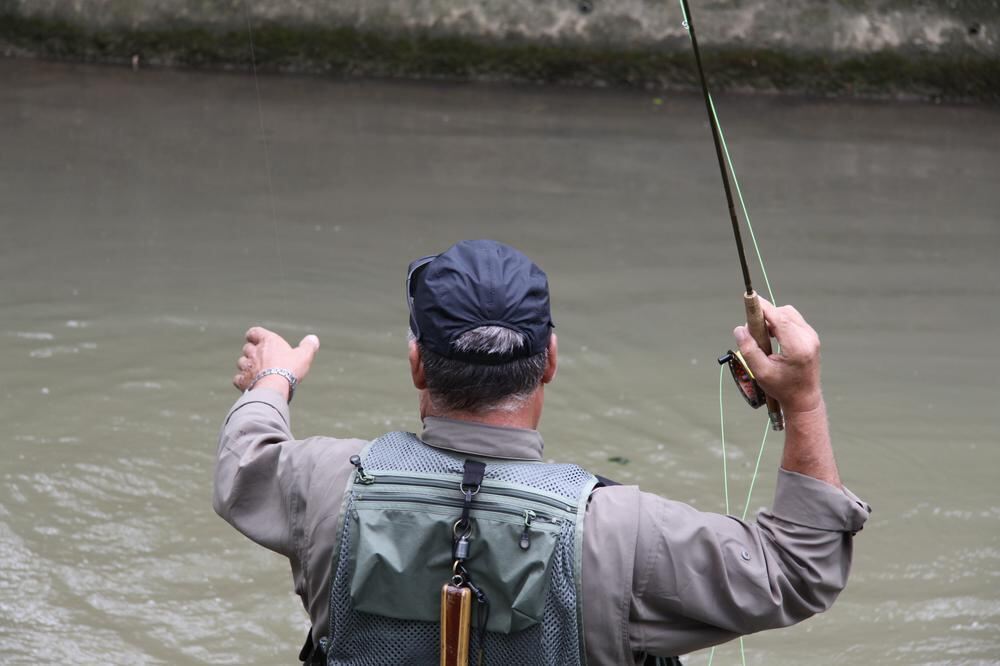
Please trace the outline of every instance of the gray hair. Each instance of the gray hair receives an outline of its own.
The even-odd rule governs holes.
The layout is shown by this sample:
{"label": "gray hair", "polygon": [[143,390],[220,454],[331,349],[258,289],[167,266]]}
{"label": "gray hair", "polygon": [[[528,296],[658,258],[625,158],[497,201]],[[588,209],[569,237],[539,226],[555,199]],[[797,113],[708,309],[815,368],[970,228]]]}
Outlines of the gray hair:
{"label": "gray hair", "polygon": [[[427,349],[417,341],[421,354],[429,396],[435,410],[444,414],[452,412],[481,413],[499,411],[515,411],[533,394],[540,384],[548,362],[548,349],[530,356],[495,364],[479,364],[445,357]],[[458,352],[505,356],[521,349],[528,343],[524,334],[502,326],[481,326],[462,334],[451,345]],[[411,330],[410,339],[415,339]]]}

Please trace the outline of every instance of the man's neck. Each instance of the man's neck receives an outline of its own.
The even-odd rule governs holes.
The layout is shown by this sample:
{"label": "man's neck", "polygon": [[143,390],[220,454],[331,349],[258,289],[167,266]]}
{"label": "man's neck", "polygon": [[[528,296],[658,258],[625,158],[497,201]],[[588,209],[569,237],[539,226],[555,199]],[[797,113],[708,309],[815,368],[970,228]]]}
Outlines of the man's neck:
{"label": "man's neck", "polygon": [[537,430],[541,415],[543,400],[543,390],[541,387],[516,408],[511,410],[502,409],[479,412],[452,411],[442,412],[434,409],[426,395],[422,396],[420,407],[421,420],[427,417],[439,417],[493,426]]}
{"label": "man's neck", "polygon": [[515,412],[495,411],[496,412],[476,413],[454,412],[441,414],[429,413],[424,416],[438,417],[500,427],[535,429],[537,424]]}

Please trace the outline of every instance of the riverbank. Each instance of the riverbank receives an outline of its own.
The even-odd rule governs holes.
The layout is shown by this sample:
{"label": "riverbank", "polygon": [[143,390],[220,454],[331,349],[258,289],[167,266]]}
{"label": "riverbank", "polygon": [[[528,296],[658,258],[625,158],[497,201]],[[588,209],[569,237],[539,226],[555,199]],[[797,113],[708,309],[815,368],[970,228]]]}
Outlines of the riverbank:
{"label": "riverbank", "polygon": [[[366,3],[367,9],[315,8],[313,3],[234,3],[173,0],[158,3],[138,2],[109,7],[94,0],[67,3],[0,0],[0,53],[8,56],[162,67],[241,69],[255,61],[260,70],[352,77],[453,80],[495,80],[568,85],[654,89],[693,89],[697,83],[688,41],[677,7],[630,2],[611,8],[585,0],[552,11],[517,0],[502,11],[449,0],[418,8],[388,0]],[[697,7],[699,32],[713,89],[853,97],[896,97],[956,101],[1000,102],[1000,7],[991,2],[965,2],[955,9],[946,2],[901,3],[894,0],[839,2],[729,2]],[[253,58],[251,54],[248,23],[253,31]]]}

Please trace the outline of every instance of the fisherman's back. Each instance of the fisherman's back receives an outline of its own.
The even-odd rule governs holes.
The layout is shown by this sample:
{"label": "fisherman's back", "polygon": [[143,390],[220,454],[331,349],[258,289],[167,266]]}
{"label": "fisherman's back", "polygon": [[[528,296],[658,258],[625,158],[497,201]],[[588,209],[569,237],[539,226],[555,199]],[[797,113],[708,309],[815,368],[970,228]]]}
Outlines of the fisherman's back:
{"label": "fisherman's back", "polygon": [[[803,475],[780,471],[775,507],[749,524],[719,514],[707,513],[624,485],[594,490],[585,510],[581,548],[577,555],[581,568],[581,601],[587,662],[591,664],[641,663],[644,650],[662,655],[687,653],[750,632],[792,624],[830,606],[846,581],[851,555],[850,533],[860,529],[868,512],[853,496]],[[341,535],[338,530],[355,473],[349,458],[362,453],[370,441],[321,437],[295,440],[291,432],[288,404],[271,390],[256,389],[238,399],[221,432],[216,477],[216,511],[249,538],[290,558],[295,589],[311,619],[314,646],[329,637],[330,591]],[[444,455],[503,458],[502,453],[541,461],[542,439],[536,431],[494,427],[429,417],[420,438],[439,447]]]}
{"label": "fisherman's back", "polygon": [[[295,441],[290,428],[289,403],[298,382],[308,372],[320,342],[309,335],[294,349],[273,331],[250,329],[233,383],[245,393],[231,410],[220,436],[215,482],[215,511],[254,541],[290,558],[296,589],[313,623],[312,645],[328,642],[332,663],[378,663],[408,654],[420,664],[433,652],[435,587],[447,583],[447,562],[452,560],[456,586],[470,589],[481,580],[496,614],[487,625],[487,649],[528,630],[563,638],[531,654],[536,663],[571,663],[612,664],[642,663],[647,655],[682,654],[760,630],[791,625],[828,608],[847,583],[854,534],[862,528],[870,508],[839,484],[819,382],[818,337],[795,310],[760,303],[782,350],[780,362],[766,356],[742,326],[736,330],[743,356],[769,392],[786,408],[786,438],[773,506],[751,522],[704,511],[627,486],[593,487],[587,474],[558,482],[559,470],[579,467],[543,465],[543,442],[538,430],[546,387],[556,376],[557,354],[545,273],[517,250],[493,241],[461,241],[443,253],[412,262],[406,280],[411,334],[408,357],[423,429],[376,463],[409,482],[417,474],[457,473],[459,461],[486,461],[486,469],[540,470],[524,488],[558,494],[577,508],[556,515],[561,527],[545,577],[531,579],[546,589],[543,610],[560,603],[566,612],[546,617],[534,595],[526,613],[518,600],[528,578],[510,574],[512,556],[490,559],[488,548],[463,559],[457,542],[474,534],[444,530],[439,551],[426,539],[458,516],[457,528],[472,510],[489,508],[468,498],[448,508],[441,521],[428,521],[411,501],[383,497],[365,505],[368,523],[355,516],[377,491],[357,491],[355,457],[362,456],[368,442],[318,437]],[[417,656],[405,630],[387,631],[381,621],[357,622],[361,613],[423,625]],[[531,539],[555,537],[539,524],[519,535],[538,553]],[[482,540],[511,549],[514,538],[491,535]],[[410,535],[394,519],[412,521]],[[531,515],[525,514],[519,527],[531,528]],[[499,649],[486,658],[504,664]],[[470,631],[468,613],[460,629]],[[572,550],[566,537],[572,524]]]}

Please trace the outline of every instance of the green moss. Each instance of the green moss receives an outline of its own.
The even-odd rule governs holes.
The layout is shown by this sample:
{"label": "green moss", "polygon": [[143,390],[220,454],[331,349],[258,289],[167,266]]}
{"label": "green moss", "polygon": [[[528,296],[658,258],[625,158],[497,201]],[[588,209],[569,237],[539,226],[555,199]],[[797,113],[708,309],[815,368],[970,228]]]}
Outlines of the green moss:
{"label": "green moss", "polygon": [[[259,69],[357,76],[468,79],[500,79],[537,82],[648,87],[694,87],[697,81],[689,52],[661,49],[619,51],[608,48],[510,41],[483,41],[461,37],[363,32],[350,28],[264,24],[254,30],[254,55]],[[941,99],[1000,100],[1000,61],[971,53],[939,55],[909,54],[888,51],[864,56],[841,58],[801,52],[743,48],[714,48],[703,53],[714,90],[730,88],[774,90],[827,95],[916,95]],[[25,17],[0,11],[0,50],[6,46],[41,57],[101,62],[127,62],[137,53],[148,64],[202,67],[249,67],[251,58],[246,30],[214,30],[179,23],[163,29],[87,30],[63,20]]]}

